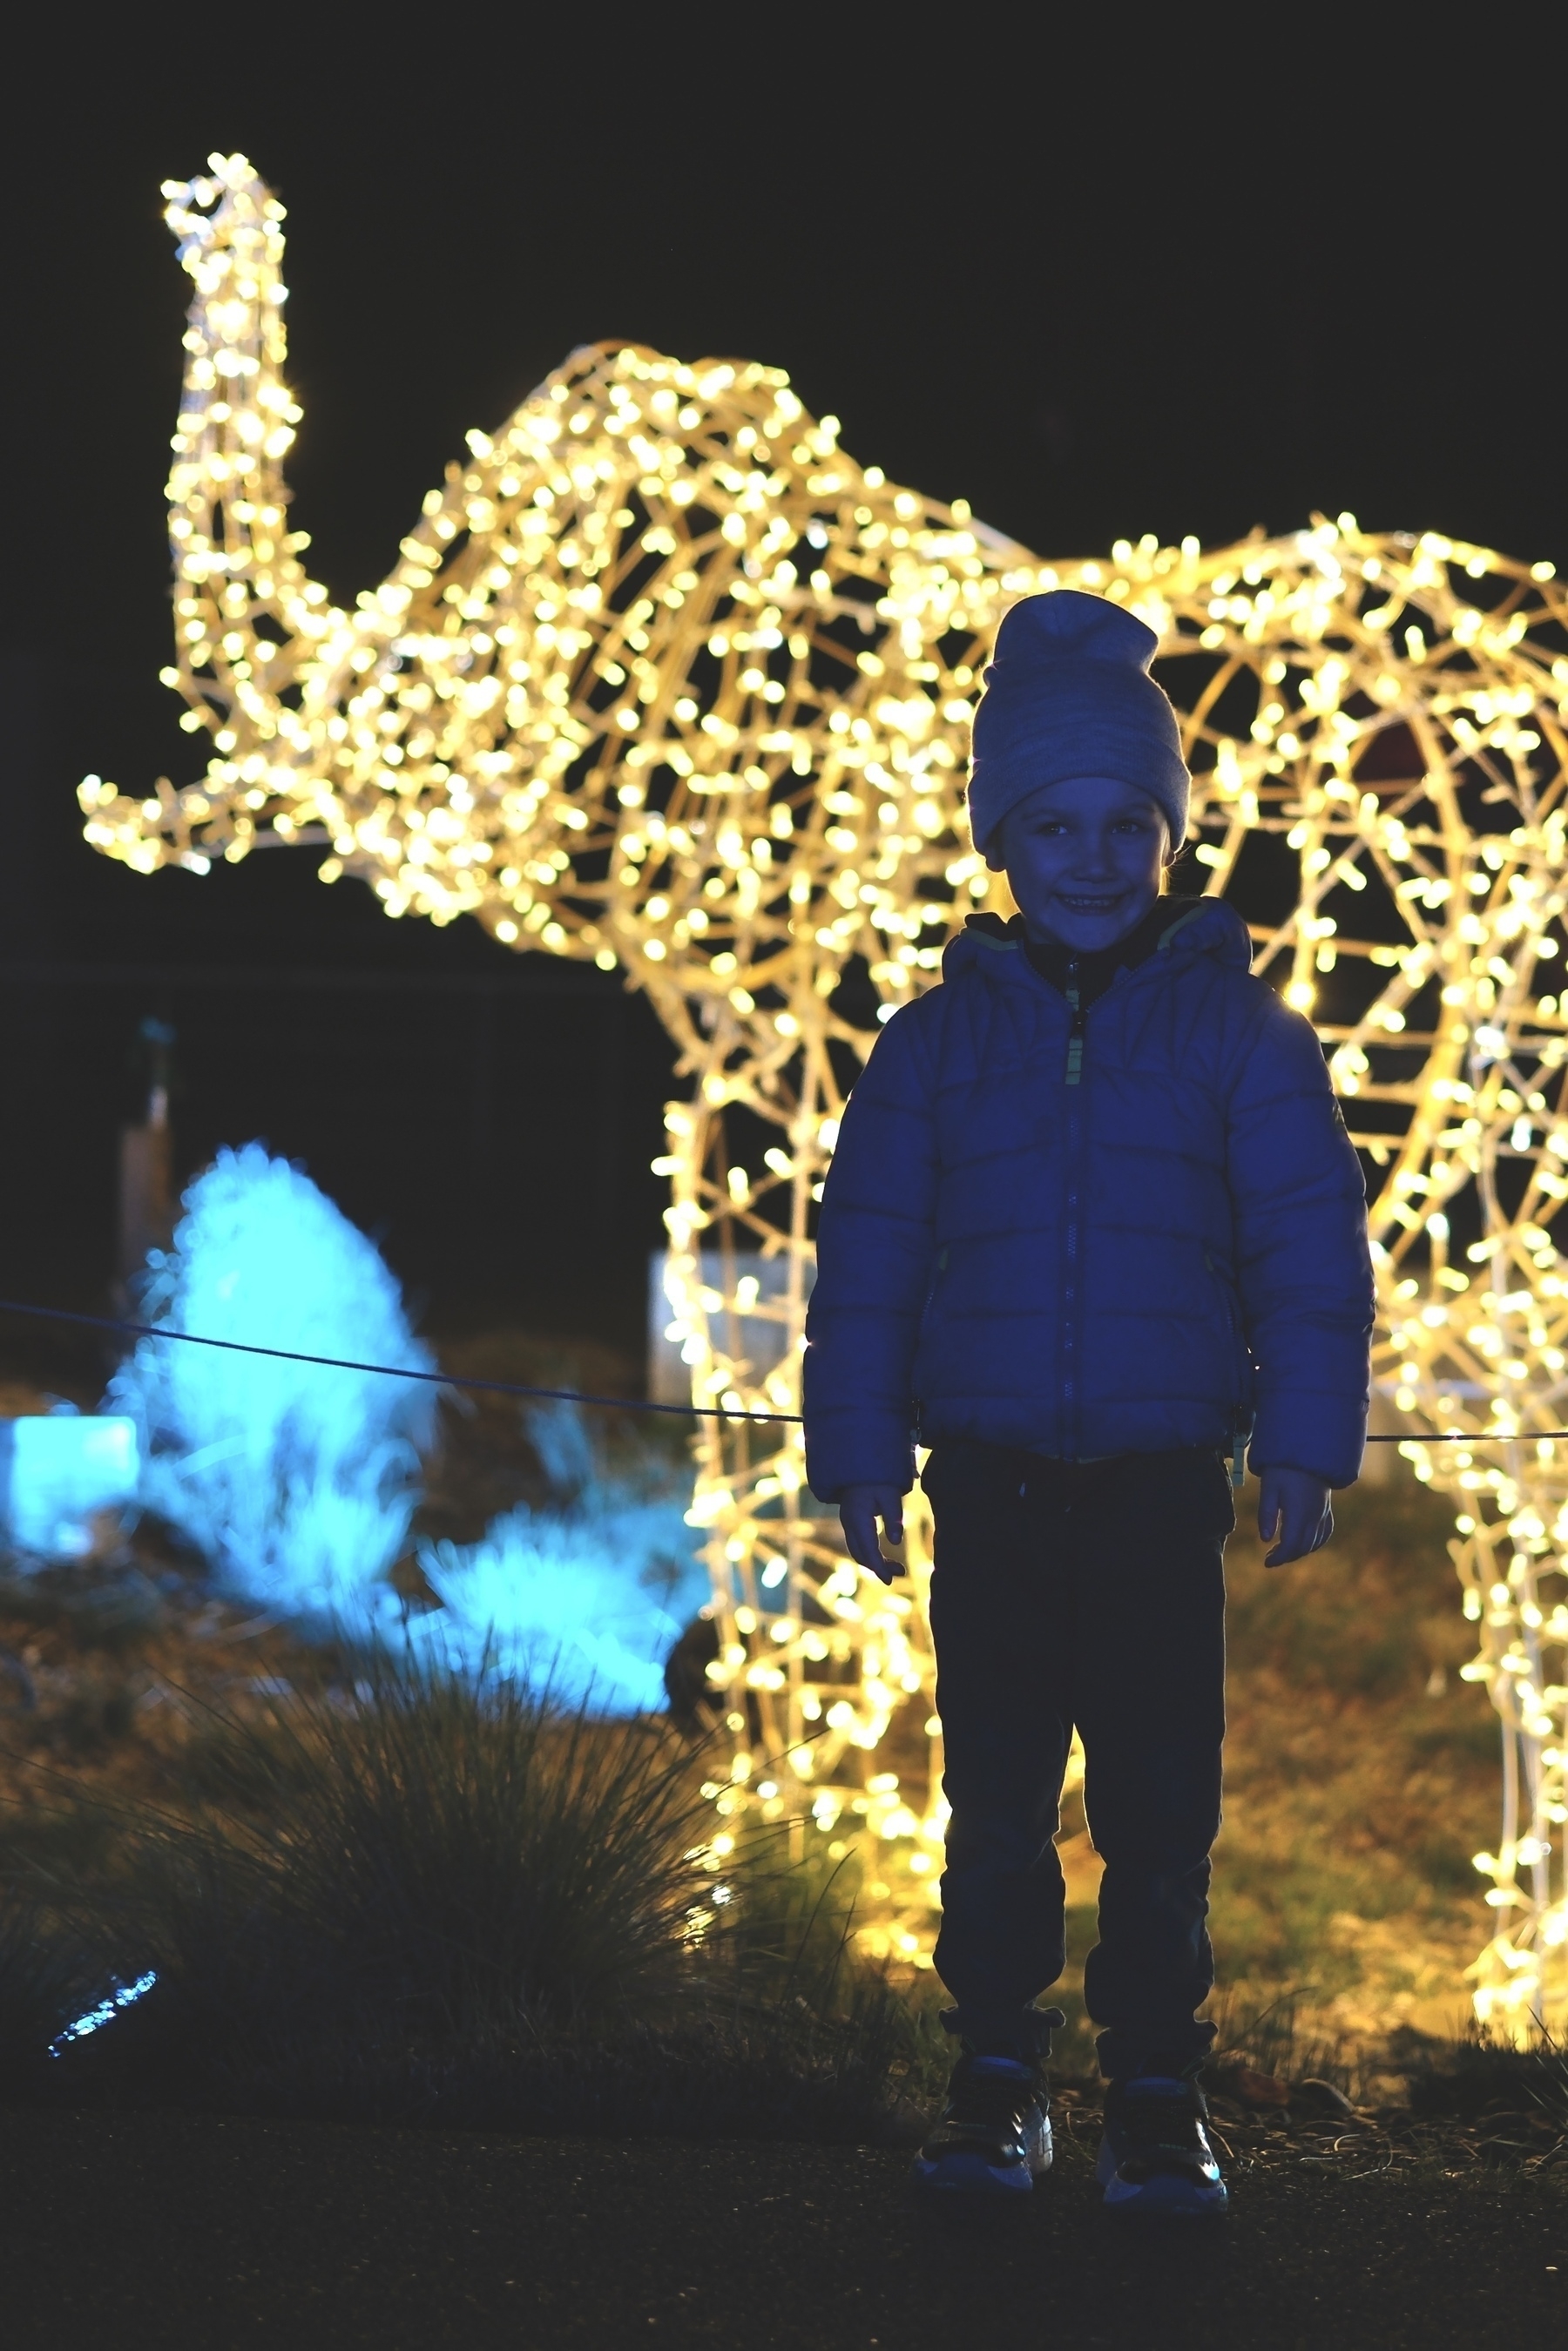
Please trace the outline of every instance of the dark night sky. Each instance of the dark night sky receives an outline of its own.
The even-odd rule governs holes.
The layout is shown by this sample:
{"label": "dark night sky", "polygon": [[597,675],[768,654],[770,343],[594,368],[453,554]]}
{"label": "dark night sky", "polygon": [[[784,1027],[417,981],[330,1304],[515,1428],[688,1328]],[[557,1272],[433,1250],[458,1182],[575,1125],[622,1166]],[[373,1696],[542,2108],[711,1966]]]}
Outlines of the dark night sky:
{"label": "dark night sky", "polygon": [[1437,528],[1568,561],[1568,494],[1560,451],[1562,131],[1531,95],[1560,87],[1561,37],[1527,11],[1493,18],[1470,55],[1418,71],[1401,48],[1398,20],[1330,14],[1240,46],[1260,13],[1190,13],[1152,45],[1135,37],[1146,12],[1109,12],[1103,40],[1067,37],[1058,11],[1036,12],[1022,46],[930,16],[855,16],[850,34],[724,17],[699,55],[695,17],[559,19],[559,11],[466,9],[443,53],[434,20],[346,19],[264,68],[216,14],[180,49],[173,19],[120,20],[110,47],[36,32],[34,84],[10,125],[5,249],[13,351],[5,383],[9,543],[0,645],[38,647],[70,683],[47,730],[48,831],[99,937],[120,954],[256,951],[486,963],[499,954],[474,928],[394,936],[361,891],[309,889],[303,858],[139,883],[68,848],[76,775],[193,774],[195,751],[155,678],[169,631],[162,491],[177,392],[184,281],[160,219],[159,180],[196,171],[214,146],[246,151],[289,205],[290,374],[307,412],[290,475],[315,567],[341,599],[382,578],[400,536],[469,425],[492,426],[576,342],[609,336],[783,363],[810,407],[839,413],[851,452],[937,496],[955,496],[1044,554],[1091,553],[1123,533],[1225,537],[1350,507],[1371,526]]}
{"label": "dark night sky", "polygon": [[[8,359],[0,387],[8,557],[0,593],[0,959],[380,974],[405,987],[528,977],[474,925],[391,925],[360,884],[319,889],[308,852],[140,881],[80,844],[73,787],[89,768],[122,784],[195,775],[201,757],[155,677],[170,642],[162,490],[178,392],[185,283],[161,218],[160,181],[199,171],[212,148],[246,151],[288,205],[289,375],[306,413],[289,473],[313,567],[341,601],[384,577],[400,537],[470,425],[491,428],[577,343],[608,337],[783,364],[810,408],[837,413],[851,453],[1055,556],[1094,553],[1120,535],[1221,538],[1349,507],[1375,528],[1433,528],[1568,565],[1568,492],[1561,454],[1561,20],[1526,9],[1473,20],[1463,52],[1413,62],[1448,19],[1391,12],[1181,11],[1100,11],[1085,35],[1063,12],[584,13],[473,6],[441,17],[296,10],[266,52],[211,15],[34,16],[2,146]],[[356,1216],[411,1238],[436,1229],[425,1204],[487,1153],[505,1191],[536,1146],[495,1126],[526,1076],[491,1078],[479,1048],[465,1106],[425,1111],[418,1123],[459,1139],[390,1188],[414,1100],[297,990],[284,1019],[316,1054],[308,1113],[288,1056],[262,1090],[217,1011],[192,1043],[181,1148],[193,1165],[233,1127],[301,1152]],[[643,1168],[669,1068],[650,1014],[627,1007],[628,1130],[599,1149]],[[92,1052],[108,1071],[145,1005],[133,980],[79,1010],[54,1045],[16,1016],[47,1072]],[[40,1155],[36,1194],[53,1196],[56,1165],[92,1161],[62,1218],[108,1228],[113,1123]],[[617,1328],[635,1322],[634,1253],[658,1233],[657,1186],[604,1215],[628,1235]],[[600,1053],[600,1131],[623,1081]],[[558,1129],[582,1125],[562,1075]],[[464,1284],[471,1273],[431,1261],[429,1280]],[[36,1125],[64,1099],[48,1075]]]}

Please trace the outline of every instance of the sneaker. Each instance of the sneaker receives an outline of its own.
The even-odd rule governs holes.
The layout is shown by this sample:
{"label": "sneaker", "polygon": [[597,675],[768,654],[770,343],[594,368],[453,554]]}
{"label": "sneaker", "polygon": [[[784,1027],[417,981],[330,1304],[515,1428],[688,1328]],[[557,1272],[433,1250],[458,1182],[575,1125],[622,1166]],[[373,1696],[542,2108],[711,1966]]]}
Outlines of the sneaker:
{"label": "sneaker", "polygon": [[965,2053],[954,2066],[946,2104],[913,2168],[915,2184],[925,2190],[1000,2197],[1027,2193],[1052,2162],[1052,2144],[1047,2094],[1040,2068],[1003,2057]]}
{"label": "sneaker", "polygon": [[1218,2215],[1228,2208],[1228,2191],[1205,2129],[1208,2109],[1196,2083],[1166,2076],[1142,2076],[1111,2083],[1105,2101],[1104,2127],[1095,2174],[1103,2189],[1108,2209],[1184,2218]]}

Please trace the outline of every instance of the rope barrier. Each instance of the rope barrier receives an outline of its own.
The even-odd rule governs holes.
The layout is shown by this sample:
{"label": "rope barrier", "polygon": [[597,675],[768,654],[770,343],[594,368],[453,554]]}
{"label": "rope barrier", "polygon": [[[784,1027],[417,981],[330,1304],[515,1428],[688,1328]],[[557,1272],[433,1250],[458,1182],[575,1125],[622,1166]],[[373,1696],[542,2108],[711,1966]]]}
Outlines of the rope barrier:
{"label": "rope barrier", "polygon": [[[802,1415],[747,1410],[598,1395],[568,1388],[547,1387],[326,1356],[28,1303],[0,1300],[0,1313],[62,1322],[124,1335],[180,1342],[225,1351],[472,1391],[540,1400],[564,1401],[602,1408],[738,1422],[801,1425]],[[1568,1439],[1568,1428],[1507,1431],[1425,1433],[1414,1438],[1393,1434],[1368,1433],[1365,1443],[1491,1443]]]}
{"label": "rope barrier", "polygon": [[1364,1443],[1416,1443],[1427,1444],[1446,1442],[1482,1444],[1561,1439],[1568,1438],[1568,1429],[1521,1429],[1511,1431],[1458,1431],[1421,1433],[1414,1437],[1383,1433],[1367,1433]]}
{"label": "rope barrier", "polygon": [[72,1324],[115,1333],[185,1343],[225,1351],[472,1391],[541,1400],[558,1400],[612,1409],[693,1417],[713,1417],[730,1422],[800,1423],[801,1415],[732,1409],[722,1405],[673,1405],[648,1400],[597,1395],[567,1388],[554,1388],[331,1357],[22,1302],[0,1300],[0,1312]]}

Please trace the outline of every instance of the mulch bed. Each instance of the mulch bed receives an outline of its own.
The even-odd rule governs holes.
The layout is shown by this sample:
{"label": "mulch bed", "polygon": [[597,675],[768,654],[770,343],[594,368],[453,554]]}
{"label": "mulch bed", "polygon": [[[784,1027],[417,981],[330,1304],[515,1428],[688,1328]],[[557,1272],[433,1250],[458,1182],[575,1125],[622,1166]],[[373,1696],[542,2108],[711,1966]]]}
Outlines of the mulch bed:
{"label": "mulch bed", "polygon": [[[1568,2104],[1561,2113],[1537,2103],[1526,2089],[1490,2100],[1476,2113],[1424,2112],[1406,2105],[1359,2105],[1325,2081],[1295,2085],[1245,2067],[1220,2064],[1208,2093],[1212,2136],[1230,2182],[1236,2187],[1263,2178],[1282,2182],[1312,2173],[1350,2183],[1390,2174],[1439,2175],[1455,2180],[1500,2168],[1530,2175],[1553,2173],[1568,2187]],[[1101,2106],[1098,2085],[1076,2082],[1052,2087],[1052,2109],[1059,2144],[1085,2149],[1091,2158],[1098,2141]]]}

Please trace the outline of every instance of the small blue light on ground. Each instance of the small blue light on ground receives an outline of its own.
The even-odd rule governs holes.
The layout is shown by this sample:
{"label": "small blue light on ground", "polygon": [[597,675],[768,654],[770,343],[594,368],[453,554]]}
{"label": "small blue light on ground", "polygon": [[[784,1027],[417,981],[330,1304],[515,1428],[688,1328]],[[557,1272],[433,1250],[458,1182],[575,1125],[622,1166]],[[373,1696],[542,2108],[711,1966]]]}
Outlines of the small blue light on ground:
{"label": "small blue light on ground", "polygon": [[156,1970],[148,1970],[129,1984],[118,1984],[105,1999],[63,2029],[49,2044],[47,2054],[57,2057],[70,2044],[97,2032],[149,1991],[157,1981]]}

